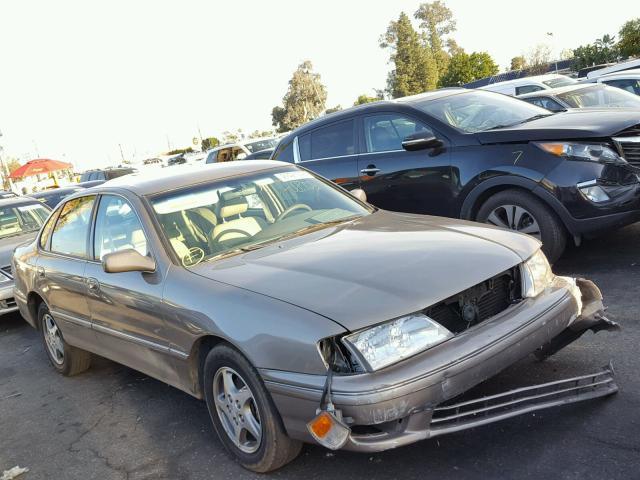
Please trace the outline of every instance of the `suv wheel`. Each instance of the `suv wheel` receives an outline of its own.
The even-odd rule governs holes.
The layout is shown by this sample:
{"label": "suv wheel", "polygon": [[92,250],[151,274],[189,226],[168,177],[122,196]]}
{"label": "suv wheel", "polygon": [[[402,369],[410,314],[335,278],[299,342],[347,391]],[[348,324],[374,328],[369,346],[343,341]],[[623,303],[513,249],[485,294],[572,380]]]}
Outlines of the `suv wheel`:
{"label": "suv wheel", "polygon": [[89,368],[91,361],[91,353],[72,346],[66,343],[56,322],[45,303],[44,302],[39,305],[38,314],[39,325],[45,349],[52,365],[57,371],[66,376],[72,376],[81,373]]}
{"label": "suv wheel", "polygon": [[212,349],[205,360],[204,371],[204,381],[205,397],[210,416],[220,439],[226,448],[243,467],[256,472],[263,473],[277,469],[293,460],[300,452],[302,443],[291,439],[287,436],[278,412],[257,373],[244,356],[229,346],[220,344]]}
{"label": "suv wheel", "polygon": [[566,236],[563,226],[553,211],[540,200],[531,194],[520,190],[505,190],[490,197],[481,207],[476,218],[478,221],[513,230],[533,236],[542,242],[542,249],[551,263],[555,262],[562,254],[566,246]]}

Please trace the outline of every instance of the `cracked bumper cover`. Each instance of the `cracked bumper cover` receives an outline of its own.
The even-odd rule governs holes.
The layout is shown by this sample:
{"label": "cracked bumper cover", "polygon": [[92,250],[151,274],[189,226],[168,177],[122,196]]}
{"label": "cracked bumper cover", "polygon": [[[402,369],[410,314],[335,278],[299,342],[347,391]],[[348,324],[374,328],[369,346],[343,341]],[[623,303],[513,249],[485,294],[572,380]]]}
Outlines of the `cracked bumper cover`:
{"label": "cracked bumper cover", "polygon": [[[344,449],[369,452],[381,451],[446,433],[493,422],[543,408],[609,395],[617,391],[612,368],[598,373],[517,390],[451,407],[447,402],[531,353],[544,357],[552,354],[580,336],[585,330],[616,329],[617,325],[604,317],[601,293],[589,280],[556,277],[554,285],[535,299],[527,299],[445,342],[408,359],[374,373],[335,376],[332,385],[333,401],[353,431]],[[261,373],[291,437],[311,442],[305,423],[315,415],[322,393],[325,376],[262,369]],[[358,427],[375,426],[364,431]]]}

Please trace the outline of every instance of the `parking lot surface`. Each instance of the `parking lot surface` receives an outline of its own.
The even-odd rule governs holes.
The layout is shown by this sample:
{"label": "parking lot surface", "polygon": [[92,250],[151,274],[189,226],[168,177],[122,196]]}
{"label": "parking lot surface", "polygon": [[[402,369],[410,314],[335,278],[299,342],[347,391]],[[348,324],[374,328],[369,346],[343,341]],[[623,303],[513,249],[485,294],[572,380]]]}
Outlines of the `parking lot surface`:
{"label": "parking lot surface", "polygon": [[[585,243],[583,247],[570,249],[555,267],[557,273],[591,278],[603,289],[609,317],[621,324],[623,331],[590,333],[543,363],[529,357],[473,390],[474,396],[596,371],[612,360],[621,392],[612,397],[547,410],[373,455],[328,451],[316,446],[306,445],[299,459],[271,475],[277,478],[385,478],[476,479],[480,478],[617,479],[640,479],[640,224]],[[56,374],[48,362],[39,335],[16,314],[0,318],[0,472],[16,465],[30,468],[24,479],[183,479],[265,478],[245,471],[226,455],[212,428],[204,403],[142,374],[104,359],[95,358],[90,371],[69,379]]]}

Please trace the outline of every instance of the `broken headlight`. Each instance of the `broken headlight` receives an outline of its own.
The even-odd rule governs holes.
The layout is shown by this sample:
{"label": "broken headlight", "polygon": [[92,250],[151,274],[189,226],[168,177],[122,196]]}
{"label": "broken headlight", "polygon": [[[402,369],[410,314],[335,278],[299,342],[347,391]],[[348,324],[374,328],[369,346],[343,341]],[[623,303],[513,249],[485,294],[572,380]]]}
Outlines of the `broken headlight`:
{"label": "broken headlight", "polygon": [[454,335],[448,330],[425,315],[420,313],[415,313],[360,331],[344,337],[343,341],[355,351],[372,371],[378,370],[429,348],[450,338]]}
{"label": "broken headlight", "polygon": [[538,249],[527,261],[522,264],[523,288],[523,293],[524,297],[531,298],[536,297],[546,289],[554,281],[554,275],[546,257],[542,250]]}
{"label": "broken headlight", "polygon": [[624,159],[617,154],[614,150],[605,145],[597,144],[589,144],[566,142],[540,142],[534,144],[543,150],[553,155],[560,157],[565,157],[570,160],[587,161],[606,163],[628,163]]}

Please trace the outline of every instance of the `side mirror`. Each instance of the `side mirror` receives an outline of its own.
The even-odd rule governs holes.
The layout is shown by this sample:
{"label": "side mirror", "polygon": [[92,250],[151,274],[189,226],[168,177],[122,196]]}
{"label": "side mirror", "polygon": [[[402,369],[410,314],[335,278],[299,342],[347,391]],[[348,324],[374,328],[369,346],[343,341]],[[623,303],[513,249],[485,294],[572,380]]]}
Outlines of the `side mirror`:
{"label": "side mirror", "polygon": [[350,191],[351,195],[352,195],[357,199],[364,203],[367,203],[367,196],[364,190],[358,188]]}
{"label": "side mirror", "polygon": [[428,132],[422,132],[407,136],[402,143],[403,149],[410,151],[414,151],[432,148],[439,148],[443,146],[443,142],[435,137],[432,133]]}
{"label": "side mirror", "polygon": [[244,160],[247,156],[247,154],[243,152],[244,153],[240,153],[236,156],[236,160]]}
{"label": "side mirror", "polygon": [[102,259],[102,266],[104,271],[108,273],[116,273],[136,271],[143,272],[154,272],[156,269],[155,261],[150,257],[141,255],[139,252],[133,249],[126,249],[104,255]]}

